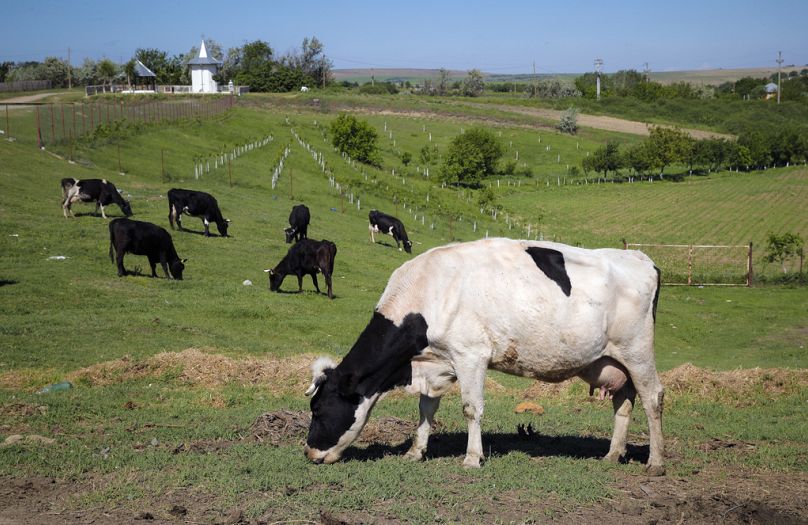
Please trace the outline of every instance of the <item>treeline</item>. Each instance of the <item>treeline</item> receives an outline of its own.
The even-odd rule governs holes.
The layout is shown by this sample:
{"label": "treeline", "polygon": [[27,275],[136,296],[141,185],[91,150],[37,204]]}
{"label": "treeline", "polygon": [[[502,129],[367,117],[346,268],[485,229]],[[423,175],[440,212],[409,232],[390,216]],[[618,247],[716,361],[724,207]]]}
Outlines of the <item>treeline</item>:
{"label": "treeline", "polygon": [[[231,80],[238,85],[250,85],[251,91],[263,91],[284,92],[298,89],[302,86],[323,86],[331,83],[332,63],[324,54],[324,45],[315,37],[303,39],[300,49],[295,49],[283,55],[277,55],[269,43],[259,40],[230,49],[225,53],[221,45],[213,39],[205,39],[205,46],[209,56],[223,63],[214,79],[221,84]],[[0,82],[35,80],[50,80],[54,88],[120,83],[135,84],[135,60],[138,60],[155,73],[157,85],[189,85],[191,81],[188,63],[198,55],[199,49],[195,45],[186,53],[171,55],[164,51],[152,48],[138,48],[130,60],[120,65],[107,58],[99,60],[85,59],[81,66],[76,67],[57,57],[48,57],[42,62],[0,62]]]}
{"label": "treeline", "polygon": [[[768,83],[777,83],[777,74],[773,74],[768,78],[761,78],[745,77],[733,82],[724,82],[715,89],[715,95],[720,98],[741,99],[762,99],[768,94],[766,87]],[[781,75],[781,100],[792,101],[799,101],[804,100],[808,94],[808,68],[804,68],[798,73],[795,69]]]}
{"label": "treeline", "polygon": [[656,127],[651,129],[649,138],[638,143],[623,147],[618,142],[610,141],[582,160],[581,167],[585,174],[591,171],[607,176],[611,173],[616,176],[624,169],[635,175],[662,174],[666,168],[673,165],[684,166],[689,173],[710,172],[728,169],[737,171],[741,170],[762,169],[808,162],[808,137],[795,128],[789,128],[770,133],[755,131],[741,135],[736,141],[719,138],[695,139],[679,129]]}

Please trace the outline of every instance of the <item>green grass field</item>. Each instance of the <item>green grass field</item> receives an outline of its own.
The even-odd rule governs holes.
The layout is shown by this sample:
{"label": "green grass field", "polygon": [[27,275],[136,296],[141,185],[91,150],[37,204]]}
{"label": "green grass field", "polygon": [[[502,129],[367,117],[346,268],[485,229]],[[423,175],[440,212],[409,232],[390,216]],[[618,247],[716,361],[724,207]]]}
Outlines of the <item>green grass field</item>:
{"label": "green grass field", "polygon": [[[622,466],[601,463],[612,427],[609,404],[589,401],[583,383],[558,392],[527,396],[544,407],[543,417],[512,413],[533,382],[492,373],[500,388],[488,388],[483,441],[490,459],[479,472],[461,469],[466,432],[458,395],[448,395],[437,415],[441,424],[428,461],[413,465],[398,457],[405,448],[395,434],[356,446],[347,461],[325,468],[306,463],[297,433],[275,442],[258,440],[252,425],[262,413],[284,410],[306,413],[307,356],[322,354],[343,357],[367,322],[391,272],[408,258],[387,239],[372,246],[367,233],[367,212],[373,207],[396,214],[405,222],[417,255],[433,246],[490,235],[525,236],[526,232],[588,247],[619,246],[623,236],[632,242],[760,243],[768,231],[792,231],[808,237],[805,205],[808,171],[795,168],[748,174],[719,174],[673,182],[554,186],[560,163],[573,162],[607,135],[586,129],[576,138],[502,121],[491,125],[512,155],[533,168],[533,177],[503,178],[494,191],[502,209],[496,219],[480,210],[471,192],[441,187],[425,176],[417,154],[424,145],[435,144],[442,150],[478,113],[424,117],[377,114],[367,118],[380,134],[384,170],[349,164],[332,149],[323,132],[337,113],[314,108],[305,111],[257,96],[223,116],[169,126],[129,129],[72,147],[65,145],[39,151],[25,140],[0,141],[0,440],[34,434],[56,439],[53,445],[26,441],[0,449],[0,480],[54,478],[49,505],[27,508],[29,521],[126,521],[146,510],[158,519],[175,520],[171,507],[182,504],[190,521],[220,521],[235,508],[247,519],[269,521],[316,520],[440,522],[525,522],[570,517],[573,508],[601,509],[605,502],[621,501],[622,488],[640,482],[647,441],[645,418],[640,407],[633,412],[631,462]],[[754,367],[770,368],[733,388],[707,382],[707,395],[677,387],[669,391],[665,424],[670,482],[680,479],[715,490],[730,476],[800,478],[808,467],[805,440],[808,292],[805,287],[758,286],[751,288],[667,287],[662,290],[657,321],[657,365],[662,372],[690,362],[721,379]],[[213,193],[230,223],[231,239],[172,232],[179,255],[188,259],[184,281],[118,276],[108,257],[108,221],[89,215],[93,206],[75,204],[79,218],[62,218],[60,178],[107,178],[131,200],[135,218],[168,227],[165,193],[173,186]],[[303,294],[269,292],[264,269],[275,265],[287,250],[282,231],[292,204],[305,202],[313,213],[308,235],[337,243],[333,301],[315,293],[307,278]],[[189,365],[152,368],[162,352],[176,353],[195,347],[210,355],[210,377],[230,377],[222,361],[285,359],[292,378],[194,380]],[[382,436],[401,420],[417,419],[417,399],[393,394],[373,412]],[[230,164],[194,179],[194,161],[270,135],[271,143],[243,154]],[[35,394],[43,385],[71,377],[75,387],[65,392]],[[277,187],[271,188],[272,171],[285,147],[291,149]],[[112,362],[113,370],[103,381],[81,368]],[[516,424],[531,422],[539,434],[526,442],[516,434]],[[149,272],[146,260],[128,254],[125,266]],[[398,159],[403,150],[413,153],[413,163],[405,168]],[[201,221],[187,217],[185,227],[201,232]],[[297,289],[293,278],[284,282],[284,292]],[[25,117],[18,112],[16,129],[25,129]],[[711,449],[716,439],[732,445]],[[2,499],[16,513],[16,500]]]}

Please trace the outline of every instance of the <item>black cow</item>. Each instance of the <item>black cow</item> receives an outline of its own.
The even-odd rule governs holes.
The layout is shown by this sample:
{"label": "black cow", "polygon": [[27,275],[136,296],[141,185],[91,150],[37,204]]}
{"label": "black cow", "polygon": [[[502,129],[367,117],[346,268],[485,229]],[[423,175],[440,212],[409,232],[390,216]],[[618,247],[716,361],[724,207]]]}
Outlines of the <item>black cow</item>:
{"label": "black cow", "polygon": [[401,250],[401,243],[403,243],[404,249],[407,253],[411,253],[412,242],[408,238],[404,227],[400,220],[394,217],[372,209],[369,213],[369,226],[371,241],[375,243],[374,233],[384,233],[392,236],[397,243],[397,247]]}
{"label": "black cow", "polygon": [[296,242],[307,237],[307,230],[310,220],[310,211],[305,205],[302,204],[296,205],[292,208],[289,218],[290,227],[284,230],[286,237],[286,243],[290,243],[294,240]]}
{"label": "black cow", "polygon": [[223,218],[216,199],[211,195],[205,192],[173,188],[167,192],[169,207],[169,222],[173,230],[175,219],[179,230],[183,231],[181,217],[183,213],[193,216],[202,218],[204,226],[204,235],[210,238],[209,226],[211,222],[215,223],[219,232],[222,237],[227,237],[229,220]]}
{"label": "black cow", "polygon": [[86,179],[78,180],[74,178],[62,178],[61,183],[63,191],[63,210],[65,218],[68,218],[68,212],[74,217],[71,207],[75,201],[88,202],[96,202],[96,213],[100,210],[103,218],[107,218],[104,211],[104,207],[114,203],[118,205],[126,217],[133,216],[130,204],[120,194],[115,185],[104,179]]}
{"label": "black cow", "polygon": [[332,279],[334,264],[337,248],[333,242],[327,240],[317,241],[310,239],[303,239],[290,247],[286,255],[275,268],[263,270],[269,274],[270,291],[278,291],[286,275],[296,275],[298,280],[299,292],[302,292],[302,280],[304,275],[311,275],[316,291],[320,293],[316,274],[321,271],[326,281],[328,297],[333,300]]}
{"label": "black cow", "polygon": [[124,276],[126,272],[123,265],[124,254],[147,255],[151,269],[151,276],[156,277],[156,263],[160,263],[167,278],[182,280],[185,260],[180,260],[173,244],[170,234],[163,228],[151,223],[121,218],[109,222],[110,240],[109,256],[113,261],[113,248],[116,253],[116,261],[118,269],[118,276]]}

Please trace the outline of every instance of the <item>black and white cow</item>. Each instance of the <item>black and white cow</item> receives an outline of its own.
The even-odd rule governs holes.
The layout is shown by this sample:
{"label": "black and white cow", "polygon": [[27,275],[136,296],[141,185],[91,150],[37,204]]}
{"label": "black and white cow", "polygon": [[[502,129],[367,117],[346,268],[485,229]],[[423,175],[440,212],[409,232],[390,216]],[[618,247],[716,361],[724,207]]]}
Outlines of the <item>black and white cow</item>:
{"label": "black and white cow", "polygon": [[321,271],[326,281],[328,298],[333,299],[332,284],[332,278],[335,258],[337,251],[336,245],[332,242],[327,240],[317,241],[310,239],[303,239],[290,247],[287,253],[275,268],[263,270],[269,274],[270,291],[278,291],[286,275],[296,275],[298,280],[299,292],[302,292],[302,280],[304,275],[311,275],[315,289],[320,293],[316,274]]}
{"label": "black and white cow", "polygon": [[63,178],[60,183],[63,190],[63,211],[65,218],[68,218],[68,211],[74,217],[71,207],[74,202],[79,201],[87,203],[95,202],[96,206],[95,214],[100,210],[103,218],[107,218],[103,207],[113,203],[118,205],[126,217],[133,216],[130,204],[120,194],[114,184],[104,179],[87,179]]}
{"label": "black and white cow", "polygon": [[391,235],[397,243],[397,247],[401,250],[401,244],[403,243],[404,249],[407,253],[411,253],[412,242],[408,238],[404,227],[400,220],[394,217],[372,209],[369,213],[369,226],[371,241],[375,243],[374,233],[381,233]]}
{"label": "black and white cow", "polygon": [[113,261],[113,249],[115,253],[115,259],[118,269],[118,276],[127,275],[123,264],[124,254],[129,253],[148,256],[152,277],[157,277],[155,264],[160,263],[167,278],[171,279],[182,280],[185,260],[180,260],[173,244],[171,236],[164,228],[148,222],[136,221],[124,218],[113,219],[109,224],[110,240],[109,257]]}
{"label": "black and white cow", "polygon": [[487,368],[557,383],[577,375],[611,397],[615,414],[614,431],[606,460],[617,461],[626,451],[627,432],[635,397],[638,392],[647,416],[650,432],[649,475],[664,475],[661,418],[664,392],[656,371],[654,352],[654,326],[660,274],[650,259],[641,252],[609,249],[590,250],[549,242],[489,239],[435,248],[402,265],[392,275],[368,325],[339,366],[324,357],[313,364],[313,381],[306,392],[311,398],[312,419],[304,452],[315,463],[334,463],[361,432],[375,403],[383,393],[399,385],[420,396],[420,422],[407,457],[423,459],[434,415],[441,397],[455,381],[459,384],[469,434],[464,466],[477,468],[483,458],[480,423],[483,410],[483,388]]}
{"label": "black and white cow", "polygon": [[183,231],[181,217],[183,213],[196,217],[202,218],[205,236],[210,237],[209,227],[210,223],[215,223],[219,232],[222,237],[228,237],[227,229],[230,221],[223,218],[216,199],[211,195],[205,192],[174,188],[169,190],[167,194],[169,205],[169,222],[173,230],[175,219],[179,230]]}
{"label": "black and white cow", "polygon": [[286,243],[292,243],[293,239],[296,242],[307,237],[307,231],[310,220],[310,211],[304,204],[294,205],[291,211],[289,218],[290,227],[285,229]]}

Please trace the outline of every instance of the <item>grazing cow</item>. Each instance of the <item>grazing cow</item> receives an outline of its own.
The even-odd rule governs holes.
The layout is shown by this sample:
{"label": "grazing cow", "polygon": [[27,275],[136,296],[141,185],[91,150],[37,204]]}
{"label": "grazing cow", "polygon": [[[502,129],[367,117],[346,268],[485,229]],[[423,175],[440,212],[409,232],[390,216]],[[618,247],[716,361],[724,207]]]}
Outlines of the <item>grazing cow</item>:
{"label": "grazing cow", "polygon": [[289,220],[290,227],[284,230],[286,237],[286,243],[290,243],[294,240],[296,242],[307,237],[307,230],[310,220],[310,211],[305,205],[301,204],[293,206],[288,220]]}
{"label": "grazing cow", "polygon": [[311,275],[315,289],[320,293],[316,274],[321,271],[326,281],[328,297],[333,300],[332,281],[334,262],[337,251],[336,245],[332,242],[327,240],[317,241],[309,239],[303,239],[290,247],[286,255],[275,268],[263,270],[269,274],[270,291],[278,291],[286,275],[296,275],[298,280],[299,292],[302,292],[302,280],[304,275]]}
{"label": "grazing cow", "polygon": [[611,396],[615,415],[614,429],[607,460],[616,461],[625,453],[627,432],[636,393],[640,395],[648,419],[650,439],[648,470],[650,475],[664,475],[661,418],[664,394],[654,363],[654,326],[659,287],[659,271],[642,252],[607,249],[589,250],[550,242],[486,239],[432,249],[401,266],[393,273],[368,325],[339,366],[323,357],[312,365],[313,379],[306,393],[311,399],[312,418],[304,452],[315,463],[334,463],[358,436],[381,394],[397,386],[405,386],[410,393],[420,393],[420,421],[407,457],[422,459],[440,397],[457,381],[468,426],[468,444],[463,466],[478,467],[483,457],[480,422],[483,411],[483,388],[487,368],[556,383],[577,375]]}
{"label": "grazing cow", "polygon": [[124,218],[119,218],[109,222],[110,240],[109,257],[113,261],[113,248],[115,251],[119,277],[126,274],[123,263],[124,254],[147,255],[150,264],[152,277],[156,277],[156,263],[160,263],[167,278],[171,279],[182,280],[185,260],[180,260],[174,246],[170,235],[164,228],[148,222],[136,221]]}
{"label": "grazing cow", "polygon": [[411,253],[412,244],[408,238],[404,227],[400,220],[394,217],[372,209],[369,213],[369,226],[371,241],[375,243],[374,233],[380,233],[391,235],[397,243],[397,247],[401,250],[400,244],[403,243],[404,249],[407,253]]}
{"label": "grazing cow", "polygon": [[215,198],[206,192],[173,188],[169,190],[167,194],[169,203],[169,222],[173,230],[175,219],[179,230],[183,231],[181,217],[183,213],[196,217],[201,217],[204,225],[204,235],[210,238],[209,226],[211,222],[215,223],[221,236],[226,238],[229,223],[229,219],[224,219]]}
{"label": "grazing cow", "polygon": [[100,210],[103,218],[107,218],[104,211],[104,207],[114,203],[118,205],[126,217],[133,216],[130,204],[120,194],[115,185],[104,179],[88,179],[62,178],[61,183],[63,191],[63,210],[65,218],[68,218],[68,212],[74,217],[71,207],[75,201],[87,202],[96,202],[95,214]]}

